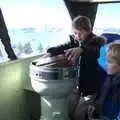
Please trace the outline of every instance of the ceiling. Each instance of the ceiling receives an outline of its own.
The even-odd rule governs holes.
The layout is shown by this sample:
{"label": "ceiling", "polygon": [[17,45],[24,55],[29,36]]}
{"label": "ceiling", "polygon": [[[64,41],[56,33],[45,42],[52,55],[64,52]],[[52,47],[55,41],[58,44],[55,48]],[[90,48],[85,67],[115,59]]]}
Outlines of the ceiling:
{"label": "ceiling", "polygon": [[95,2],[99,3],[100,1],[100,3],[105,2],[120,2],[120,0],[69,0],[72,2]]}

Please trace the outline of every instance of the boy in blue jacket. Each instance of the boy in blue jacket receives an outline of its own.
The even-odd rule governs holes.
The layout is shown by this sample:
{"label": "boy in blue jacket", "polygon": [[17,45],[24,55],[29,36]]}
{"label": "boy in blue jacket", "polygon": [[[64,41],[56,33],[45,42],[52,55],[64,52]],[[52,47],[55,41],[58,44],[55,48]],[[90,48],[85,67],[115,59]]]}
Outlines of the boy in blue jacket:
{"label": "boy in blue jacket", "polygon": [[88,114],[89,118],[99,118],[101,120],[105,118],[109,120],[115,120],[119,119],[116,117],[119,115],[120,111],[120,42],[116,42],[116,41],[109,44],[107,49],[106,52],[106,57],[107,61],[106,65],[108,76],[107,75],[106,79],[105,83],[104,83],[100,93],[98,97],[94,103],[88,107]]}

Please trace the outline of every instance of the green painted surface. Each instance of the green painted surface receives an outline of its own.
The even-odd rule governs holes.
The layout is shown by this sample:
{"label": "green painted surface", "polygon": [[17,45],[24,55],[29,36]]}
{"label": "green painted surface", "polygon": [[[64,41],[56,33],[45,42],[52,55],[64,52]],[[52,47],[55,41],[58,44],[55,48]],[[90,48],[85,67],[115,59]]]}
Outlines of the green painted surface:
{"label": "green painted surface", "polygon": [[30,82],[29,75],[29,65],[33,58],[27,58],[25,59],[21,59],[14,61],[10,61],[3,64],[0,64],[0,120],[37,120],[39,119],[40,111],[40,107],[37,106],[40,106],[40,100],[39,95],[33,92],[28,91],[24,89],[24,86],[28,83]]}

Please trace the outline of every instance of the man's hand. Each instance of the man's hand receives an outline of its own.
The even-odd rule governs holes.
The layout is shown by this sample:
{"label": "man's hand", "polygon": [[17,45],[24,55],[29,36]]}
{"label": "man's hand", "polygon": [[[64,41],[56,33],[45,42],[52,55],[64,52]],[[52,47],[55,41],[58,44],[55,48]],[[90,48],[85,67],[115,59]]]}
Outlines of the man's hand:
{"label": "man's hand", "polygon": [[73,62],[75,62],[78,57],[80,57],[80,56],[83,51],[83,49],[79,47],[74,47],[76,48],[72,48],[64,51],[65,52],[65,56],[66,56],[69,58],[67,59]]}

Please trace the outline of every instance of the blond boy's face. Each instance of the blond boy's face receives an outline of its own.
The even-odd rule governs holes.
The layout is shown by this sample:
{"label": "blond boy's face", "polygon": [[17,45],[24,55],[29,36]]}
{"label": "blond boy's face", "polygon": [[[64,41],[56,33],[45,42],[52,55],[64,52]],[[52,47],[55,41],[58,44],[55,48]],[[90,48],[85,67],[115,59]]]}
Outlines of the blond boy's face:
{"label": "blond boy's face", "polygon": [[83,41],[86,40],[87,36],[88,38],[89,33],[83,29],[79,30],[75,28],[72,28],[72,31],[75,39],[79,41]]}
{"label": "blond boy's face", "polygon": [[107,54],[106,52],[106,56],[107,62],[106,63],[107,73],[110,74],[120,74],[120,65],[118,65],[116,60],[114,59],[113,58],[111,53],[109,51]]}

